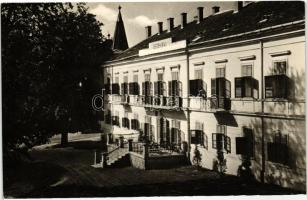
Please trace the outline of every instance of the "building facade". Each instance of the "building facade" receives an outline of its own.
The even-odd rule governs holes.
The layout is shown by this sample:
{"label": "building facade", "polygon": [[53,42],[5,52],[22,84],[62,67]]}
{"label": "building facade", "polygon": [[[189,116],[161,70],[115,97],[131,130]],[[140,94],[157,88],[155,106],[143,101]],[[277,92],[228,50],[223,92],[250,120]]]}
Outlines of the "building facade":
{"label": "building facade", "polygon": [[138,141],[141,136],[146,136],[150,142],[162,145],[169,145],[180,151],[184,151],[193,164],[196,148],[201,154],[201,166],[208,169],[218,170],[227,174],[240,175],[247,168],[256,180],[306,191],[306,147],[305,112],[305,15],[303,2],[259,2],[246,5],[238,4],[238,10],[223,11],[216,7],[212,7],[212,14],[204,18],[202,6],[197,9],[198,19],[187,23],[187,13],[181,13],[181,25],[175,26],[173,18],[168,18],[168,27],[164,31],[162,22],[158,23],[159,32],[152,36],[150,27],[146,27],[146,39],[135,46],[115,55],[113,59],[103,66],[105,77],[105,94],[104,119],[101,123],[102,130],[114,138],[122,137]]}

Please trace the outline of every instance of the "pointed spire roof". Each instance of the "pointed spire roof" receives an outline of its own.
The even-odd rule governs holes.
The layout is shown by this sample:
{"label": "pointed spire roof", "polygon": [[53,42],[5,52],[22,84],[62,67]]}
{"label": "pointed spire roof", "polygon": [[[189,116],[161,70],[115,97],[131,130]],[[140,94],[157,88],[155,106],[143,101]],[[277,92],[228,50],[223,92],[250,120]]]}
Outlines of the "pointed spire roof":
{"label": "pointed spire roof", "polygon": [[119,11],[117,20],[114,34],[113,41],[114,39],[113,45],[113,49],[116,50],[123,50],[121,51],[128,49],[128,44],[126,35],[124,25],[121,14],[121,6],[119,6],[118,9]]}

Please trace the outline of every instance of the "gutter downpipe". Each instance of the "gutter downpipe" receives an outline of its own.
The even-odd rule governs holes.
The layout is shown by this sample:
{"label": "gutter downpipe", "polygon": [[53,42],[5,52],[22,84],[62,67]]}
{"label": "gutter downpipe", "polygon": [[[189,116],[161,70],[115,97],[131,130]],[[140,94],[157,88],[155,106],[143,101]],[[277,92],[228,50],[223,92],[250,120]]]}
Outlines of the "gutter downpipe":
{"label": "gutter downpipe", "polygon": [[189,50],[187,45],[185,49],[186,54],[186,58],[187,72],[187,91],[187,118],[188,140],[188,145],[187,151],[188,155],[187,155],[189,162],[191,162],[190,158],[191,152],[191,142],[190,125],[190,101],[189,97],[190,91],[190,81],[189,83],[190,78],[189,74],[190,70],[189,63],[189,59],[190,55]]}
{"label": "gutter downpipe", "polygon": [[264,67],[263,50],[263,42],[264,41],[260,40],[261,62],[261,154],[262,152],[261,161],[261,183],[264,183],[265,169],[265,145],[264,120],[264,87]]}

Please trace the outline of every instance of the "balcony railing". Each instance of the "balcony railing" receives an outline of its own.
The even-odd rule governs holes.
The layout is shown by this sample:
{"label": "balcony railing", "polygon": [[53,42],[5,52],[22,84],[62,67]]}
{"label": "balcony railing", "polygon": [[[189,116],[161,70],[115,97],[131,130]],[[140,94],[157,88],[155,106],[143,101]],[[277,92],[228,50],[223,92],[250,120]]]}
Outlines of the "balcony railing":
{"label": "balcony railing", "polygon": [[183,101],[181,97],[175,96],[168,97],[162,96],[153,96],[150,101],[146,101],[146,97],[145,100],[143,103],[146,107],[148,107],[160,109],[178,109],[182,108],[182,101]]}
{"label": "balcony railing", "polygon": [[122,95],[121,98],[121,104],[124,104],[125,105],[130,103],[130,96],[128,95]]}
{"label": "balcony railing", "polygon": [[206,99],[201,97],[194,97],[190,98],[190,106],[189,108],[194,110],[209,111],[223,111],[230,110],[231,106],[231,100],[228,98],[221,97],[217,97],[213,96]]}
{"label": "balcony railing", "polygon": [[213,96],[213,97],[208,98],[210,102],[210,108],[213,110],[230,110],[231,106],[231,102],[230,98],[220,97]]}

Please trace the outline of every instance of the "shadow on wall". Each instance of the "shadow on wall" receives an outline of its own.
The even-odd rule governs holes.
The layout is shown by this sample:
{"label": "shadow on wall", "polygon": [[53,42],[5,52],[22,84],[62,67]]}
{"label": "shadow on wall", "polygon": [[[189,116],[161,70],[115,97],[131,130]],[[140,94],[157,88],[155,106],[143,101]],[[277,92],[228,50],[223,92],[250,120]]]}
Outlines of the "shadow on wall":
{"label": "shadow on wall", "polygon": [[218,123],[218,124],[223,125],[235,127],[238,127],[238,124],[236,120],[232,114],[227,112],[223,112],[219,113],[214,113],[214,115]]}
{"label": "shadow on wall", "polygon": [[146,115],[153,116],[160,116],[168,118],[174,118],[174,115],[176,119],[181,120],[187,120],[187,118],[183,110],[177,111],[179,110],[174,111],[170,110],[163,110],[159,111],[151,110],[147,109],[146,111]]}
{"label": "shadow on wall", "polygon": [[[293,120],[270,119],[266,118],[268,119],[264,119],[264,129],[265,145],[264,143],[266,165],[264,178],[266,183],[275,184],[280,185],[284,187],[289,187],[303,191],[307,190],[305,185],[306,181],[306,150],[305,127],[305,123],[302,119],[301,121]],[[268,160],[268,154],[273,152],[268,152],[268,143],[274,143],[275,131],[280,130],[282,134],[288,136],[287,151],[286,161],[283,163],[273,162]],[[251,169],[251,174],[259,180],[260,180],[261,174],[260,173],[262,168],[261,165],[262,159],[261,140],[262,128],[260,119],[252,119],[252,125],[255,134],[254,138],[255,144],[255,152],[253,165]],[[277,151],[277,156],[281,153]]]}

